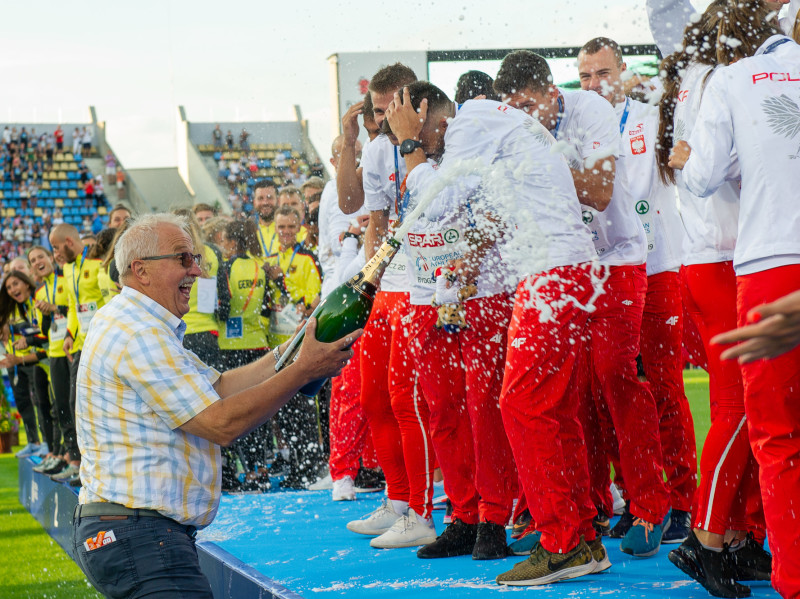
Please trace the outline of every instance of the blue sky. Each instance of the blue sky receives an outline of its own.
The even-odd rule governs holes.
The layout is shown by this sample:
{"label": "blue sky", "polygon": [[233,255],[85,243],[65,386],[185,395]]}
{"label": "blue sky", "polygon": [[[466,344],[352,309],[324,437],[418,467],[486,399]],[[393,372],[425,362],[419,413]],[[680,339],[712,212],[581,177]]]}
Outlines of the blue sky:
{"label": "blue sky", "polygon": [[212,2],[205,0],[141,0],[135,3],[88,0],[67,3],[47,1],[6,3],[0,39],[0,123],[86,120],[87,106],[95,105],[100,119],[107,122],[109,140],[128,168],[175,166],[175,106],[184,104],[190,121],[292,120],[292,105],[299,104],[310,123],[312,140],[323,154],[331,138],[328,56],[335,53],[403,50],[556,46],[574,46],[601,34],[625,43],[652,43],[642,0],[572,0],[565,3],[523,0],[399,2],[395,13],[386,12],[387,3],[340,1],[273,2],[269,1]]}

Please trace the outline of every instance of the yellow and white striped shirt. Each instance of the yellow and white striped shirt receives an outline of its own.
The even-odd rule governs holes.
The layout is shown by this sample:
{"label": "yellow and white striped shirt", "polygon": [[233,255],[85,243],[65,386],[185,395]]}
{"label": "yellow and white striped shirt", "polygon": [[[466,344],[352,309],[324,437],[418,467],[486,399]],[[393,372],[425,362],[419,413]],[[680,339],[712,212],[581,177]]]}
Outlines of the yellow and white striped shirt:
{"label": "yellow and white striped shirt", "polygon": [[82,456],[80,503],[111,502],[134,508],[154,510],[183,524],[201,528],[211,523],[217,511],[221,492],[221,459],[219,446],[205,439],[183,432],[179,427],[220,399],[213,386],[220,374],[181,345],[186,324],[150,298],[125,286],[119,296],[96,312],[86,338],[78,372],[76,410],[77,437]]}

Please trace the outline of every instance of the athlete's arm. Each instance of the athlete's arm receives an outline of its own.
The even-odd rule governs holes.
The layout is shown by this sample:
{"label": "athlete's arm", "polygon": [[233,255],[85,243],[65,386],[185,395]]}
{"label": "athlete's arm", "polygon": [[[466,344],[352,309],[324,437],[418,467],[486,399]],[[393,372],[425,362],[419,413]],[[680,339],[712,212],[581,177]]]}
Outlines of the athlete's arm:
{"label": "athlete's arm", "polygon": [[341,211],[348,215],[360,209],[364,202],[364,192],[362,178],[362,169],[357,166],[356,159],[356,145],[359,129],[357,118],[359,114],[363,114],[363,101],[351,106],[342,118],[344,141],[342,145],[336,177],[339,207]]}
{"label": "athlete's arm", "polygon": [[615,175],[615,157],[608,157],[596,161],[590,166],[586,166],[583,170],[571,169],[576,190],[580,203],[600,211],[605,211],[612,198]]}
{"label": "athlete's arm", "polygon": [[366,260],[370,260],[373,257],[383,240],[387,236],[389,221],[389,212],[387,208],[386,210],[378,210],[370,212],[369,222],[366,229],[364,247]]}

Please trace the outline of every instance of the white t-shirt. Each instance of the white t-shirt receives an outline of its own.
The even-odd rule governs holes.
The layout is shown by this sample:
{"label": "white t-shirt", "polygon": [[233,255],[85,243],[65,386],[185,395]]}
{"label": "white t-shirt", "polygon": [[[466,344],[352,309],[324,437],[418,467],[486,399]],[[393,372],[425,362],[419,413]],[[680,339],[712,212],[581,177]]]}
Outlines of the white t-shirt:
{"label": "white t-shirt", "polygon": [[627,102],[629,109],[621,139],[620,157],[616,164],[618,169],[624,169],[630,195],[629,206],[642,223],[647,238],[647,276],[667,271],[678,271],[681,263],[684,234],[677,203],[677,193],[674,185],[664,185],[659,178],[655,153],[658,136],[659,121],[658,108],[629,98]]}
{"label": "white t-shirt", "polygon": [[787,37],[776,35],[765,41],[755,55],[718,70],[706,87],[694,129],[688,141],[692,151],[683,171],[686,186],[698,196],[705,197],[715,192],[729,178],[733,151],[738,155],[742,181],[737,241],[734,256],[734,265],[737,275],[745,275],[800,262],[800,210],[796,209],[800,181],[800,46]]}
{"label": "white t-shirt", "polygon": [[339,209],[336,182],[335,178],[327,182],[323,190],[319,210],[319,233],[318,256],[324,275],[321,294],[323,299],[339,285],[339,278],[336,273],[341,249],[340,235],[348,230],[351,222],[358,216],[367,212],[362,208],[354,214],[346,215]]}
{"label": "white t-shirt", "polygon": [[[561,90],[564,101],[564,116],[553,132],[573,168],[589,162],[601,167],[597,163],[609,157],[619,157],[621,148],[620,123],[624,105],[615,109],[608,101],[594,92],[588,91],[569,92]],[[613,265],[639,265],[646,262],[647,241],[641,220],[630,208],[630,195],[626,170],[617,162],[612,198],[605,210],[601,212],[584,205],[582,207],[584,221],[590,229],[597,254],[602,264]]]}
{"label": "white t-shirt", "polygon": [[[406,174],[405,160],[399,155],[399,150],[394,146],[386,135],[380,135],[363,149],[361,161],[363,186],[365,195],[364,206],[368,212],[388,210],[390,223],[396,222],[399,218],[397,208],[404,214],[406,213],[399,204],[398,190]],[[409,292],[408,259],[403,251],[397,253],[385,271],[381,283],[381,291]]]}
{"label": "white t-shirt", "polygon": [[492,100],[473,100],[465,103],[450,123],[445,135],[445,152],[438,170],[427,164],[416,167],[408,178],[407,185],[413,205],[428,193],[438,192],[434,201],[425,211],[426,220],[446,226],[472,219],[484,235],[494,229],[484,216],[490,213],[507,225],[500,247],[502,254],[489,254],[481,269],[478,281],[479,295],[489,295],[515,285],[526,276],[561,266],[591,261],[594,255],[588,230],[583,223],[571,173],[565,158],[553,149],[555,140],[540,123],[523,112]]}
{"label": "white t-shirt", "polygon": [[[738,167],[732,173],[735,177],[724,181],[714,193],[705,198],[695,195],[687,188],[682,171],[675,170],[681,209],[681,216],[685,232],[682,259],[683,265],[706,264],[732,260],[736,243],[739,209],[739,197],[740,191]],[[681,83],[673,118],[675,142],[687,139],[695,127],[700,103],[712,70],[710,65],[692,63],[687,68]]]}

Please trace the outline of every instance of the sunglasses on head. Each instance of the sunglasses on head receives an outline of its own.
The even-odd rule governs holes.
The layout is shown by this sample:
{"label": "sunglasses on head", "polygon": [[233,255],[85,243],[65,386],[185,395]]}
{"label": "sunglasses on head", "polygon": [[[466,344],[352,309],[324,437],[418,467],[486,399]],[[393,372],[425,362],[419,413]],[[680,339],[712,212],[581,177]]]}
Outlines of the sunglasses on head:
{"label": "sunglasses on head", "polygon": [[188,269],[195,265],[199,266],[201,259],[201,254],[193,254],[189,251],[171,254],[139,258],[141,260],[148,261],[172,258],[179,258],[181,262],[182,267]]}

